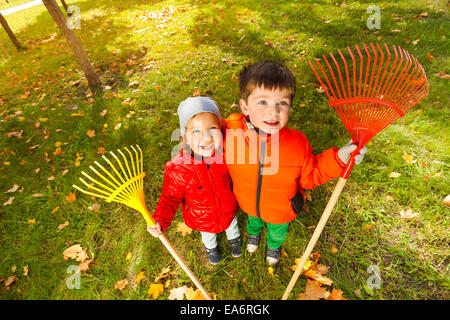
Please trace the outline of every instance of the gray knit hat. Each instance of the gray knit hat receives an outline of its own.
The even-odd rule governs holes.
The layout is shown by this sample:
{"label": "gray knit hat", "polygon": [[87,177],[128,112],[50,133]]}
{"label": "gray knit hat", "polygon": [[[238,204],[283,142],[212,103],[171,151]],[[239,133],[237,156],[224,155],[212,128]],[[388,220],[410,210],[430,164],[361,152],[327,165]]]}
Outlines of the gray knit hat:
{"label": "gray knit hat", "polygon": [[212,98],[208,97],[189,97],[180,103],[178,108],[177,113],[179,117],[180,124],[181,134],[184,135],[187,124],[190,119],[197,114],[205,112],[212,113],[218,118],[219,122],[221,122],[221,117],[219,109],[217,104]]}

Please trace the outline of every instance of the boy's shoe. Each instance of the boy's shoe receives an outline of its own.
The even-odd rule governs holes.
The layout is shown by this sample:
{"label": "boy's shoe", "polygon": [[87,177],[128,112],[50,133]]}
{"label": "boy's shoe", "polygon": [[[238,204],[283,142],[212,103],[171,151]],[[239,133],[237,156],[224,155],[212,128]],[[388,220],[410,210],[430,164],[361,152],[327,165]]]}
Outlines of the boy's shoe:
{"label": "boy's shoe", "polygon": [[219,250],[218,245],[216,248],[210,249],[205,248],[206,252],[211,264],[214,265],[216,265],[220,263],[221,259],[221,254]]}
{"label": "boy's shoe", "polygon": [[260,238],[260,234],[256,235],[250,235],[249,233],[248,238],[247,251],[250,253],[252,253],[256,251],[259,245]]}
{"label": "boy's shoe", "polygon": [[279,261],[281,254],[281,247],[277,248],[279,249],[274,249],[268,248],[267,251],[267,255],[266,259],[269,266],[271,266],[275,265]]}
{"label": "boy's shoe", "polygon": [[241,246],[242,242],[240,236],[234,239],[230,240],[229,239],[231,249],[231,253],[234,258],[237,258],[241,256],[242,255]]}

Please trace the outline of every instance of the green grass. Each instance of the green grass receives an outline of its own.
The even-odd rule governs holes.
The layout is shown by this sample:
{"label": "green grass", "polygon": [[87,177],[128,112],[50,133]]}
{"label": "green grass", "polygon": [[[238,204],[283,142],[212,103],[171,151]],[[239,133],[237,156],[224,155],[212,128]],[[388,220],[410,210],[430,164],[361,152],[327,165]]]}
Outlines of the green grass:
{"label": "green grass", "polygon": [[[346,1],[346,6],[326,1],[152,1],[144,3],[135,0],[103,1],[66,1],[81,8],[81,29],[76,32],[105,85],[110,86],[101,97],[91,97],[85,79],[70,50],[43,5],[5,16],[25,50],[17,51],[4,33],[0,32],[0,251],[0,280],[16,274],[18,281],[7,290],[0,281],[0,298],[5,299],[146,299],[149,286],[164,267],[169,266],[179,271],[159,299],[167,299],[171,288],[193,284],[159,242],[146,232],[144,220],[135,212],[125,207],[94,200],[77,192],[77,200],[70,204],[65,200],[77,178],[98,156],[97,147],[111,150],[131,144],[139,144],[144,151],[146,173],[145,190],[149,209],[154,208],[161,192],[164,166],[177,142],[169,140],[179,123],[175,113],[179,103],[198,89],[218,101],[223,117],[238,110],[231,106],[239,100],[237,76],[243,65],[262,59],[282,61],[297,76],[298,88],[288,126],[303,131],[310,140],[314,153],[348,143],[348,135],[338,117],[314,87],[316,81],[306,62],[315,57],[357,43],[383,42],[400,45],[416,56],[425,68],[430,84],[430,94],[422,103],[374,138],[363,163],[355,168],[315,249],[321,254],[320,262],[330,267],[328,275],[348,299],[448,299],[449,285],[449,209],[440,202],[450,193],[448,175],[449,161],[448,80],[435,77],[439,71],[449,71],[447,14],[446,1],[374,1],[365,3]],[[166,234],[207,289],[215,293],[219,299],[280,299],[292,275],[290,268],[303,251],[323,210],[335,184],[331,182],[313,190],[309,209],[292,222],[283,248],[290,257],[283,257],[274,269],[274,277],[268,274],[265,259],[265,240],[256,254],[232,259],[225,236],[219,236],[225,260],[216,267],[207,266],[199,233],[194,232],[184,238],[174,229],[182,219],[180,211]],[[68,267],[79,262],[63,259],[62,251],[78,242],[94,260],[89,270],[81,275],[81,290],[69,290],[66,285]],[[372,4],[381,7],[381,30],[366,29],[367,7]],[[380,289],[370,290],[365,283],[370,276],[366,271],[370,265],[380,266],[382,283]],[[419,219],[407,221],[400,218],[399,211],[408,208],[420,213]],[[290,298],[305,290],[306,279],[301,277]],[[126,278],[130,283],[122,292],[114,288],[115,282]],[[239,212],[237,217],[246,240],[245,213]],[[134,277],[145,269],[146,279],[136,286]],[[404,153],[412,155],[417,162],[409,165],[401,158]],[[62,154],[54,156],[55,142],[62,142]],[[6,133],[23,130],[22,137],[7,137]],[[94,202],[102,206],[96,213],[87,209]],[[155,20],[141,20],[145,12],[154,14]],[[56,228],[66,220],[71,224],[59,232]],[[14,193],[6,193],[15,183],[21,187]],[[398,179],[388,178],[392,171],[402,174]],[[86,135],[87,129],[97,131],[93,139]],[[3,206],[10,196],[15,197],[11,205]],[[139,87],[127,87],[133,81],[139,81]],[[27,277],[22,274],[25,265],[30,269]],[[81,154],[80,166],[76,166],[77,153]],[[429,17],[414,18],[426,11]],[[132,259],[127,263],[126,254],[132,252]],[[336,253],[331,252],[332,244],[340,250]],[[429,52],[435,59],[426,59]]]}

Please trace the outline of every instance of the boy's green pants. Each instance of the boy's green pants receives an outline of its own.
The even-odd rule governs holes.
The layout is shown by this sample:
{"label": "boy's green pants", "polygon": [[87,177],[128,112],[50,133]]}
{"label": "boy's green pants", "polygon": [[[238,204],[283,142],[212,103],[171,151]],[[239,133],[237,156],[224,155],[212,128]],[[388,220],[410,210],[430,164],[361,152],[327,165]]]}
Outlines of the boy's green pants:
{"label": "boy's green pants", "polygon": [[[268,230],[267,235],[267,239],[268,247],[272,249],[278,249],[284,241],[286,237],[288,229],[289,222],[282,224],[275,224],[267,223],[267,228]],[[262,219],[248,215],[247,230],[249,234],[254,235],[258,235],[261,231],[265,223]]]}

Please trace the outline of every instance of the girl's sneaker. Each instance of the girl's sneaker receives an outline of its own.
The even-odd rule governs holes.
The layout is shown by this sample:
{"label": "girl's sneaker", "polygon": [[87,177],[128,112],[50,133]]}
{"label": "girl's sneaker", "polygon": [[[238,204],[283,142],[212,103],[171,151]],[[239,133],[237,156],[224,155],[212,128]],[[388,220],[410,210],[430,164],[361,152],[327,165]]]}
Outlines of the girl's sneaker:
{"label": "girl's sneaker", "polygon": [[277,249],[272,249],[268,247],[267,251],[267,255],[266,259],[269,266],[273,266],[274,265],[278,262],[281,255],[281,247],[280,247]]}
{"label": "girl's sneaker", "polygon": [[248,238],[247,251],[250,253],[252,253],[256,251],[259,245],[260,238],[260,234],[256,235],[250,235],[249,233]]}
{"label": "girl's sneaker", "polygon": [[229,240],[231,249],[231,253],[234,258],[237,258],[241,256],[242,254],[241,247],[242,241],[240,235],[239,237],[231,240]]}
{"label": "girl's sneaker", "polygon": [[220,263],[221,259],[221,254],[219,250],[218,245],[216,248],[210,249],[205,248],[206,252],[211,264],[214,265],[216,265]]}

